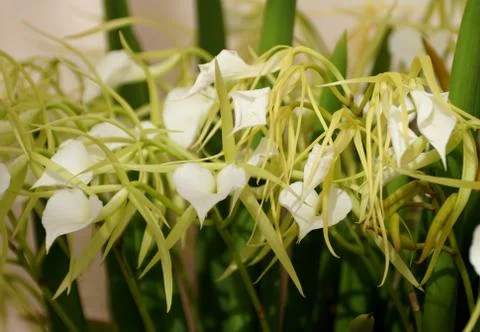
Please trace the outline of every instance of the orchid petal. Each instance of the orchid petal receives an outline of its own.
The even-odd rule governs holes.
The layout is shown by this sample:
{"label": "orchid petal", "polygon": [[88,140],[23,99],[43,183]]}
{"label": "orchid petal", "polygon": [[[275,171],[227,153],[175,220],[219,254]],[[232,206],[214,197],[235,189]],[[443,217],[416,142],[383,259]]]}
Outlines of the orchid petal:
{"label": "orchid petal", "polygon": [[[107,122],[103,122],[96,125],[90,129],[89,134],[94,137],[99,138],[106,138],[111,140],[118,139],[133,139],[129,134],[119,127]],[[123,147],[129,144],[126,142],[107,142],[105,144],[109,150],[115,150]]]}
{"label": "orchid petal", "polygon": [[322,146],[319,144],[315,144],[312,150],[309,154],[304,168],[303,180],[305,185],[304,194],[308,195],[310,191],[314,189],[321,183],[322,183],[334,159],[335,155],[335,150],[332,146],[326,147],[322,152]]}
{"label": "orchid petal", "polygon": [[232,92],[231,95],[233,100],[235,117],[235,125],[233,131],[234,133],[242,129],[266,124],[266,116],[270,91],[270,87],[254,90],[238,91]]}
{"label": "orchid petal", "polygon": [[168,137],[174,142],[187,149],[195,140],[197,133],[203,125],[211,108],[212,108],[215,102],[215,90],[212,88],[207,88],[201,93],[193,94],[185,98],[181,98],[187,93],[188,88],[177,88],[170,91],[166,98],[163,113],[163,119],[166,129],[169,129]]}
{"label": "orchid petal", "polygon": [[263,136],[258,145],[253,153],[248,160],[247,163],[254,166],[259,166],[262,162],[262,161],[278,154],[278,150],[275,144],[271,142],[268,138],[264,137]]}
{"label": "orchid petal", "polygon": [[[448,112],[445,105],[435,100],[433,95],[422,91],[412,91],[411,94],[417,109],[417,125],[419,130],[422,134],[438,152],[445,169],[446,167],[446,147],[457,121],[456,117]],[[446,101],[448,97],[448,93],[443,93],[442,97]]]}
{"label": "orchid petal", "polygon": [[234,165],[229,165],[224,168],[218,173],[216,182],[214,175],[206,168],[198,164],[190,163],[181,166],[176,169],[173,174],[173,180],[180,196],[189,202],[193,207],[197,213],[201,225],[209,211],[219,202],[225,199],[231,193],[244,187],[247,182],[247,176],[244,170]]}
{"label": "orchid petal", "polygon": [[400,166],[402,163],[402,158],[408,147],[417,137],[413,131],[407,128],[408,131],[407,136],[408,142],[405,141],[404,132],[404,127],[402,121],[402,112],[397,106],[392,106],[389,112],[387,122],[388,120],[388,128],[392,143],[393,148],[395,155],[397,163]]}
{"label": "orchid petal", "polygon": [[91,224],[99,215],[103,205],[99,198],[95,195],[88,197],[79,189],[63,189],[55,192],[48,200],[42,216],[42,224],[46,233],[46,246],[47,252],[57,237],[66,234],[80,230]]}
{"label": "orchid petal", "polygon": [[469,258],[470,262],[474,269],[478,276],[479,274],[480,276],[480,225],[475,228],[475,229],[473,233],[473,236],[469,251]]}
{"label": "orchid petal", "polygon": [[[92,179],[94,174],[90,171],[82,172],[89,167],[94,163],[92,159],[83,143],[81,141],[74,139],[70,139],[61,144],[57,152],[52,156],[51,160],[69,172],[87,185]],[[42,174],[38,180],[33,184],[32,189],[43,186],[69,185],[68,179],[64,179],[61,175],[47,168]]]}
{"label": "orchid petal", "polygon": [[10,185],[10,181],[11,179],[8,169],[5,164],[4,164],[0,162],[0,196],[2,196],[6,190],[7,190]]}
{"label": "orchid petal", "polygon": [[[95,67],[95,69],[101,81],[108,86],[114,88],[126,83],[133,82],[145,79],[145,75],[143,69],[123,50],[109,51],[105,55]],[[85,88],[83,98],[83,102],[86,104],[101,94],[101,88],[97,83],[89,79],[85,83]]]}

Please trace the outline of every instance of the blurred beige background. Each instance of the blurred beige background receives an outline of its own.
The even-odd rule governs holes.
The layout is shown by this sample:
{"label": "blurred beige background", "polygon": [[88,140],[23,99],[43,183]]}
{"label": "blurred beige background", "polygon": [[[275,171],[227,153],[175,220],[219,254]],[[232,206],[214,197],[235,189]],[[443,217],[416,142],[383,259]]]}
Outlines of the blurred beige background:
{"label": "blurred beige background", "polygon": [[[0,49],[5,51],[18,58],[26,58],[35,54],[43,54],[66,53],[62,48],[45,39],[26,25],[27,23],[58,37],[63,37],[99,24],[102,19],[102,0],[0,0]],[[163,23],[166,30],[175,37],[182,45],[194,43],[194,0],[131,0],[133,15],[152,19]],[[322,33],[327,44],[331,46],[344,30],[352,28],[355,22],[352,16],[339,11],[338,7],[352,10],[368,3],[374,9],[394,1],[384,0],[298,0],[299,7],[311,19]],[[101,319],[108,316],[105,289],[105,280],[101,264],[98,260],[89,273],[80,279],[80,288],[85,306],[86,314],[89,318]],[[172,39],[169,35],[150,28],[141,27],[138,30],[145,49],[158,49],[174,46]],[[100,56],[104,51],[104,39],[102,35],[95,35],[72,43],[93,56]],[[20,319],[12,310],[7,331],[29,331],[28,327],[22,324]],[[399,0],[398,4],[403,7],[414,6],[418,8],[426,3],[426,0]],[[77,234],[79,239],[75,242],[81,246],[90,235],[89,230]],[[235,0],[225,0],[225,2],[232,2]]]}

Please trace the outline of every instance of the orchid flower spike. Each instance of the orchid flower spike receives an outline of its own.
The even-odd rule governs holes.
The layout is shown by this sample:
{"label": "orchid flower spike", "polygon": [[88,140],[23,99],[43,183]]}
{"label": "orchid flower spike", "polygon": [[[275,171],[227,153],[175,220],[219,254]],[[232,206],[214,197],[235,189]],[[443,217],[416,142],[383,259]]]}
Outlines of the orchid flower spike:
{"label": "orchid flower spike", "polygon": [[103,204],[96,195],[88,197],[79,189],[63,189],[55,192],[49,199],[46,204],[42,217],[42,224],[46,233],[46,248],[47,252],[57,237],[83,229],[95,221],[101,211]]}
{"label": "orchid flower spike", "polygon": [[[142,68],[123,50],[116,50],[105,53],[105,55],[95,67],[95,69],[101,81],[108,86],[112,88],[115,88],[123,84],[139,81],[145,79],[145,74]],[[97,82],[96,82],[89,79],[85,81],[85,88],[83,98],[83,103],[88,103],[101,94],[101,89]]]}
{"label": "orchid flower spike", "polygon": [[199,164],[193,163],[188,163],[176,168],[173,174],[173,181],[180,196],[190,203],[197,213],[201,225],[202,225],[209,211],[219,202],[227,198],[227,196],[243,188],[247,184],[248,178],[245,170],[235,165],[230,164],[223,168],[215,177],[210,170]]}
{"label": "orchid flower spike", "polygon": [[200,72],[194,84],[186,95],[185,98],[200,91],[214,83],[215,79],[215,61],[217,61],[224,80],[228,82],[240,79],[255,77],[263,74],[267,74],[275,71],[279,69],[278,63],[279,61],[279,57],[273,57],[266,63],[262,63],[251,65],[246,64],[236,51],[228,50],[222,50],[213,60],[205,64],[199,65]]}
{"label": "orchid flower spike", "polygon": [[[282,190],[279,197],[279,203],[289,211],[292,215],[299,228],[298,242],[300,242],[310,231],[324,227],[323,219],[322,215],[317,215],[317,207],[321,204],[319,195],[314,191],[310,191],[302,200],[304,183],[300,181],[291,184],[288,189]],[[344,191],[334,186],[332,186],[328,195],[328,226],[334,226],[346,217],[352,208],[352,201],[348,194]]]}
{"label": "orchid flower spike", "polygon": [[[433,95],[423,91],[415,90],[410,92],[417,110],[417,125],[420,132],[438,152],[442,161],[444,167],[446,170],[446,147],[457,122],[456,117],[451,113],[446,104],[437,101]],[[448,100],[448,92],[446,93],[442,93],[441,96],[445,102]]]}
{"label": "orchid flower spike", "polygon": [[193,144],[200,129],[203,125],[209,112],[215,103],[216,97],[216,93],[213,88],[208,87],[202,92],[191,94],[187,97],[183,98],[188,91],[188,88],[177,88],[170,91],[165,100],[163,112],[163,122],[168,131],[168,136],[172,141],[185,148],[187,148]]}
{"label": "orchid flower spike", "polygon": [[266,118],[268,103],[269,101],[270,87],[254,90],[236,91],[231,93],[234,105],[235,123],[233,130],[234,133],[242,129],[252,127],[264,125],[266,124]]}
{"label": "orchid flower spike", "polygon": [[475,229],[473,233],[473,236],[469,251],[469,258],[470,262],[474,269],[476,273],[480,276],[480,225],[475,228]]}
{"label": "orchid flower spike", "polygon": [[[93,179],[93,172],[91,171],[83,172],[95,163],[84,144],[80,140],[74,139],[70,139],[61,144],[57,152],[51,157],[51,161],[62,167],[85,184],[87,184]],[[71,185],[69,182],[70,179],[66,179],[61,175],[50,169],[46,169],[37,181],[33,184],[32,189],[43,186]]]}
{"label": "orchid flower spike", "polygon": [[5,164],[0,162],[0,197],[3,195],[10,185],[11,178],[8,169]]}

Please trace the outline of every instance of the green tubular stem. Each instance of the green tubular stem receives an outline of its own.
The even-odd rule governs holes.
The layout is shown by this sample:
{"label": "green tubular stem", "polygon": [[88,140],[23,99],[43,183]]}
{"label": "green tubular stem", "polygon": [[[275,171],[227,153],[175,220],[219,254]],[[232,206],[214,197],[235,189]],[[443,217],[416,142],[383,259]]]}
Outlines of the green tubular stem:
{"label": "green tubular stem", "polygon": [[197,43],[199,47],[205,50],[214,56],[218,54],[222,50],[226,48],[225,30],[223,17],[221,0],[196,0],[197,30]]}
{"label": "green tubular stem", "polygon": [[268,0],[264,12],[263,22],[260,39],[259,52],[261,54],[275,46],[282,45],[291,45],[293,40],[294,27],[296,7],[296,0]]}

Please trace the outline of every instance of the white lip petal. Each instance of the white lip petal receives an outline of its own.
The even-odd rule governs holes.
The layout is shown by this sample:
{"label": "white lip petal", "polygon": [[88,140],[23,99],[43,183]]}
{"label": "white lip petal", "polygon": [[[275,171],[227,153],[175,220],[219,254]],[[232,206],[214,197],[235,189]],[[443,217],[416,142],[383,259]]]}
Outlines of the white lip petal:
{"label": "white lip petal", "polygon": [[472,240],[469,251],[469,259],[471,264],[474,268],[475,272],[479,275],[480,275],[480,225],[474,229]]}
{"label": "white lip petal", "polygon": [[[82,173],[85,169],[90,167],[93,163],[93,161],[84,145],[81,141],[74,139],[70,139],[61,144],[57,152],[52,156],[51,160],[65,169],[81,181],[87,184],[93,179],[93,173],[90,171]],[[51,170],[47,169],[33,185],[32,189],[43,186],[69,185],[69,179],[65,179],[59,174]]]}
{"label": "white lip petal", "polygon": [[[109,51],[105,55],[95,67],[95,69],[100,79],[108,86],[115,88],[123,84],[140,80],[145,78],[144,72],[140,66],[134,62],[124,50]],[[88,103],[95,98],[101,93],[101,87],[95,82],[88,79],[85,82],[85,89],[83,97],[84,103]]]}
{"label": "white lip petal", "polygon": [[303,178],[305,186],[304,190],[304,194],[308,195],[310,191],[316,188],[324,179],[332,163],[335,156],[335,150],[333,146],[325,147],[322,152],[322,146],[318,144],[315,144],[312,150],[309,154],[306,163],[304,167],[304,171]]}
{"label": "white lip petal", "polygon": [[[132,137],[128,135],[125,131],[118,127],[112,124],[107,122],[103,122],[96,125],[90,129],[89,134],[92,136],[99,138],[106,138],[110,140],[121,139],[132,139]],[[128,145],[130,145],[126,142],[106,142],[105,145],[112,151]]]}
{"label": "white lip petal", "polygon": [[228,165],[219,172],[216,180],[212,173],[206,168],[200,165],[192,163],[188,163],[181,166],[176,169],[173,174],[173,178],[178,194],[190,203],[196,211],[200,222],[202,224],[209,210],[215,206],[219,202],[223,200],[231,193],[244,187],[248,180],[247,176],[244,170],[234,165]]}
{"label": "white lip petal", "polygon": [[187,149],[194,142],[199,130],[203,125],[211,108],[212,108],[215,102],[215,90],[209,87],[201,93],[195,93],[183,98],[188,91],[188,88],[177,88],[170,91],[166,98],[163,111],[163,119],[166,129],[169,129],[168,137],[174,142]]}
{"label": "white lip petal", "polygon": [[11,178],[8,169],[5,164],[4,164],[0,162],[0,198],[8,188],[10,186],[10,182]]}
{"label": "white lip petal", "polygon": [[303,195],[303,182],[296,182],[289,185],[290,190],[284,189],[280,192],[279,199],[280,205],[286,208],[292,215],[299,228],[299,236],[298,241],[300,241],[312,230],[321,228],[323,227],[322,218],[315,215],[315,209],[319,203],[319,196],[315,191],[311,191],[305,196],[303,200],[301,198]]}
{"label": "white lip petal", "polygon": [[46,233],[46,245],[47,253],[56,238],[62,235],[77,231],[84,228],[93,222],[100,213],[103,205],[96,195],[88,197],[79,189],[63,189],[55,192],[48,200],[42,216],[42,224]]}
{"label": "white lip petal", "polygon": [[413,131],[407,128],[408,130],[407,137],[407,141],[405,141],[404,133],[404,129],[402,121],[402,112],[397,106],[392,106],[388,114],[388,130],[391,138],[393,149],[394,150],[397,163],[400,166],[402,163],[402,158],[408,147],[417,137]]}
{"label": "white lip petal", "polygon": [[[434,99],[434,96],[428,93],[421,91],[412,91],[411,94],[417,109],[417,126],[422,134],[438,152],[445,168],[446,168],[446,146],[455,127],[457,120],[454,115],[450,114],[444,105]],[[449,94],[445,93],[441,96],[446,100]]]}
{"label": "white lip petal", "polygon": [[328,207],[329,212],[328,215],[329,227],[337,224],[345,218],[352,209],[352,202],[350,196],[344,191],[334,186],[331,189],[329,194]]}
{"label": "white lip petal", "polygon": [[253,153],[248,160],[247,163],[254,166],[259,166],[265,159],[269,159],[269,158],[278,154],[278,150],[275,144],[272,142],[266,137],[262,137],[262,138],[260,142]]}
{"label": "white lip petal", "polygon": [[270,91],[270,87],[254,90],[238,91],[232,92],[231,96],[233,100],[235,119],[235,125],[233,131],[234,133],[242,129],[266,124],[266,116]]}

